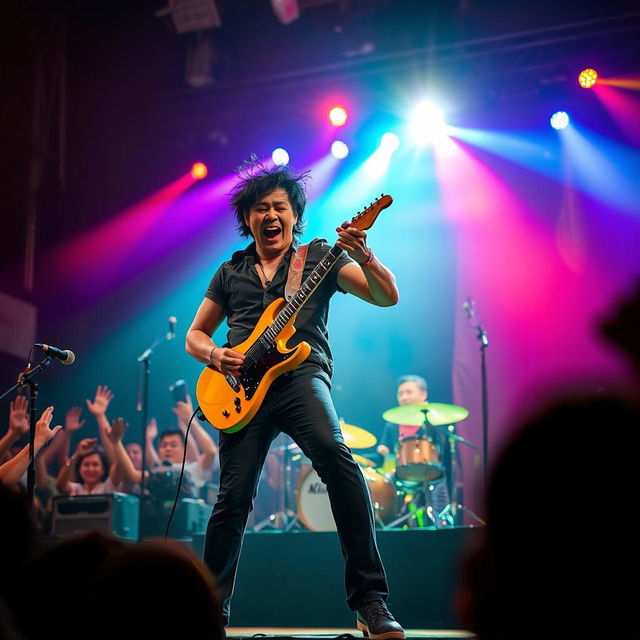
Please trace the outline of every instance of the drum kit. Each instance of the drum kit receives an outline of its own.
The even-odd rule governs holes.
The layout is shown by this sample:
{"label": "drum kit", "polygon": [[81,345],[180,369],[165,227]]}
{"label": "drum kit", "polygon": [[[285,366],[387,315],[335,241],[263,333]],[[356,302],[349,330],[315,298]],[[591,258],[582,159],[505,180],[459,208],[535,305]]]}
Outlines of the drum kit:
{"label": "drum kit", "polygon": [[[380,465],[364,455],[353,453],[353,459],[360,467],[371,497],[377,526],[382,529],[450,526],[458,523],[463,507],[453,496],[443,509],[435,510],[430,503],[429,494],[437,484],[448,482],[449,487],[456,488],[457,443],[461,443],[478,448],[456,434],[454,424],[468,417],[468,410],[457,405],[425,402],[394,407],[384,412],[382,417],[387,422],[408,427],[417,427],[414,434],[399,440],[395,457],[386,456]],[[271,515],[253,528],[256,532],[266,528],[289,531],[294,528],[303,528],[313,531],[336,531],[336,526],[332,514],[326,487],[295,443],[276,448],[282,457],[283,487],[279,511]],[[376,436],[361,427],[345,423],[341,418],[340,425],[345,443],[352,450],[369,449],[377,444]],[[436,437],[435,428],[446,435],[451,455],[451,465],[446,474],[438,441],[444,440]],[[295,494],[295,511],[290,505]],[[297,471],[294,491],[294,463]]]}

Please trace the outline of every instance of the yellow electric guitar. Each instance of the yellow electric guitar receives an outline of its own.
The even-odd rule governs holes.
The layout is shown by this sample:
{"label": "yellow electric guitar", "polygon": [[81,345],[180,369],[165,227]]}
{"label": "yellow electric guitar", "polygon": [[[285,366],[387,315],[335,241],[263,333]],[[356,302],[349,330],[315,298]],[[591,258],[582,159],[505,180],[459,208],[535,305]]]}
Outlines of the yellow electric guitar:
{"label": "yellow electric guitar", "polygon": [[[205,417],[215,428],[231,433],[238,431],[250,422],[257,412],[272,382],[280,375],[295,368],[309,356],[311,349],[310,345],[303,341],[290,350],[286,345],[289,339],[295,332],[294,322],[298,312],[332,268],[343,250],[335,244],[326,254],[302,284],[299,290],[288,302],[283,298],[278,298],[266,308],[251,334],[245,341],[233,347],[234,351],[246,355],[240,376],[224,375],[212,366],[206,367],[198,379],[196,393],[200,408]],[[393,199],[388,195],[383,195],[352,219],[350,225],[360,230],[366,230],[372,226],[380,212],[391,205]]]}

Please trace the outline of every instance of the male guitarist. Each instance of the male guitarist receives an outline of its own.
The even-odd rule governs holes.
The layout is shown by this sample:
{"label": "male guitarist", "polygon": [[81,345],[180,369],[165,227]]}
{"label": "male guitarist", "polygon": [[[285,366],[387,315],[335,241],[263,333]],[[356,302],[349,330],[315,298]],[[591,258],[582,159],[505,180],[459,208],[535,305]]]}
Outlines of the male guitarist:
{"label": "male guitarist", "polygon": [[[216,578],[223,600],[223,618],[228,625],[232,592],[245,527],[265,458],[272,441],[281,430],[298,444],[326,484],[346,565],[347,604],[357,613],[358,628],[375,640],[404,638],[403,630],[386,608],[388,585],[375,540],[373,512],[365,480],[343,439],[330,393],[333,362],[328,340],[327,323],[330,297],[337,291],[350,293],[380,307],[396,305],[399,296],[393,274],[376,259],[366,243],[367,233],[344,223],[337,230],[337,245],[343,250],[333,267],[297,315],[294,334],[288,343],[289,348],[304,340],[311,345],[310,355],[296,368],[274,379],[255,417],[242,429],[233,433],[220,432],[219,453],[221,470],[219,494],[207,530],[203,557]],[[304,186],[306,174],[296,175],[287,167],[268,168],[255,162],[242,167],[231,200],[241,236],[254,238],[248,248],[237,252],[216,271],[186,337],[186,350],[195,358],[228,376],[239,376],[246,356],[229,348],[247,339],[267,306],[284,295],[291,259],[298,245],[293,238],[301,235],[306,198]],[[303,282],[331,247],[324,240],[315,239],[308,247]],[[210,338],[226,316],[229,327],[225,346],[215,345]]]}

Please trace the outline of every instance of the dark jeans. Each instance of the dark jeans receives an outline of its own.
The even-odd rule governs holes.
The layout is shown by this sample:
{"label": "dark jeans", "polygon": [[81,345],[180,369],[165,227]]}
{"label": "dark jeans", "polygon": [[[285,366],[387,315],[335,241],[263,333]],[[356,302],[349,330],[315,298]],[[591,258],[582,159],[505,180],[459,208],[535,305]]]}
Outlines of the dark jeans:
{"label": "dark jeans", "polygon": [[300,367],[275,379],[253,421],[237,433],[229,434],[220,431],[219,450],[221,470],[218,498],[208,524],[204,550],[204,560],[216,578],[223,601],[223,614],[228,620],[231,599],[245,527],[263,464],[272,440],[282,431],[289,435],[300,447],[326,485],[346,567],[345,580],[348,605],[353,611],[369,600],[388,598],[388,585],[376,544],[373,511],[366,483],[342,437],[338,419],[330,394],[330,380],[326,373],[314,365],[303,363]]}

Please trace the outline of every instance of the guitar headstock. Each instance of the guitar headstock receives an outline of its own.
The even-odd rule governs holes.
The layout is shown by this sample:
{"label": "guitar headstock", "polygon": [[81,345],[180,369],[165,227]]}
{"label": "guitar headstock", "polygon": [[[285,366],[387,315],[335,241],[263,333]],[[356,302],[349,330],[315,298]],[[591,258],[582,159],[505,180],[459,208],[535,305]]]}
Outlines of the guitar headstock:
{"label": "guitar headstock", "polygon": [[382,195],[366,208],[351,219],[350,226],[357,228],[359,230],[367,230],[373,225],[380,212],[391,205],[393,201],[392,196],[381,194]]}

